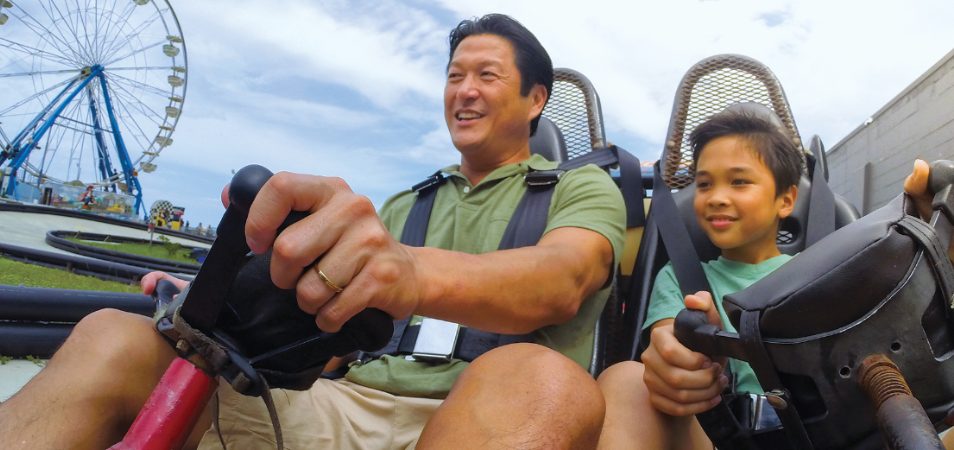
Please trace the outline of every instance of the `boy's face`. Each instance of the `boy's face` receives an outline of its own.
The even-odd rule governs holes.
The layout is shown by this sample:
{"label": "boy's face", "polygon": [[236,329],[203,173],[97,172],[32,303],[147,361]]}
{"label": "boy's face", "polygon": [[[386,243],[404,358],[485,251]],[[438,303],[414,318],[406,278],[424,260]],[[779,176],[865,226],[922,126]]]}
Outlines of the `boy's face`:
{"label": "boy's face", "polygon": [[776,239],[779,220],[791,214],[797,194],[797,189],[792,187],[777,197],[774,176],[747,138],[730,135],[714,139],[705,145],[696,164],[696,191],[694,199],[694,210],[700,225],[712,242],[722,250],[722,255],[728,259],[754,264],[779,255]]}

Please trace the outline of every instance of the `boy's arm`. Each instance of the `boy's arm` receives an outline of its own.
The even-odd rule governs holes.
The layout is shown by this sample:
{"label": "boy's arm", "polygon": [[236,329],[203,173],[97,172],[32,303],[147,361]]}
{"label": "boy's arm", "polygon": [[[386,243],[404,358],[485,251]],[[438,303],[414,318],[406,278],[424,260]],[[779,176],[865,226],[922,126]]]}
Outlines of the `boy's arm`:
{"label": "boy's arm", "polygon": [[[696,414],[710,409],[721,401],[720,394],[728,383],[728,379],[723,373],[723,368],[726,363],[725,359],[714,361],[702,354],[689,350],[676,339],[673,332],[673,319],[663,319],[652,325],[650,345],[640,358],[645,365],[644,380],[650,394],[650,401],[657,410],[673,416],[686,416]],[[706,312],[710,322],[720,326],[718,312],[708,291],[685,297],[686,307]]]}

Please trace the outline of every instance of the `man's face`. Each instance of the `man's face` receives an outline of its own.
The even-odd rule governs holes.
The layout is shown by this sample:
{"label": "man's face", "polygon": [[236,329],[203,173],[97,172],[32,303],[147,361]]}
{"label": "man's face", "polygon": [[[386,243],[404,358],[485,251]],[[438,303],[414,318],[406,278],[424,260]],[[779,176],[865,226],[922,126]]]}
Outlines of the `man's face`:
{"label": "man's face", "polygon": [[777,196],[774,177],[748,139],[740,136],[729,135],[714,139],[705,145],[696,164],[696,191],[694,201],[694,208],[698,222],[712,242],[722,250],[723,257],[742,262],[756,263],[779,254],[776,242],[778,221],[791,213],[795,200],[796,192],[794,187]]}
{"label": "man's face", "polygon": [[514,152],[529,144],[529,121],[541,113],[546,97],[544,87],[535,85],[527,96],[520,96],[521,76],[516,66],[513,46],[505,39],[497,35],[481,34],[465,38],[456,49],[449,64],[444,94],[445,119],[454,145],[465,155],[472,154],[502,155]]}

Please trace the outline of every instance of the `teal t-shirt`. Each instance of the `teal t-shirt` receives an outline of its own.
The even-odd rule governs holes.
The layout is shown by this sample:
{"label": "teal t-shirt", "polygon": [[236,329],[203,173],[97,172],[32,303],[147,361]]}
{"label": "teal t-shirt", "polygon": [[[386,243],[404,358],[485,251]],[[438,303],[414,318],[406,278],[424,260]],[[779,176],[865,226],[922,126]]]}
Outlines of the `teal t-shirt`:
{"label": "teal t-shirt", "polygon": [[[720,257],[716,260],[703,263],[704,272],[712,290],[711,294],[719,312],[724,330],[735,333],[736,330],[729,321],[723,306],[723,296],[743,290],[761,279],[791,259],[791,256],[783,254],[769,259],[757,264],[749,264],[730,260]],[[667,264],[657,274],[651,295],[649,307],[643,329],[648,329],[655,323],[664,319],[674,319],[678,312],[685,308],[682,294],[671,265]],[[729,368],[734,374],[737,392],[764,393],[749,363],[729,358]]]}
{"label": "teal t-shirt", "polygon": [[[449,180],[438,189],[425,240],[425,246],[474,254],[496,251],[515,208],[526,190],[524,175],[531,170],[551,170],[558,165],[536,154],[527,160],[497,168],[474,187],[455,165],[441,170]],[[555,187],[544,233],[560,227],[577,227],[597,232],[608,240],[614,251],[614,268],[622,251],[625,227],[625,208],[620,191],[607,173],[596,166],[588,165],[565,173]],[[444,398],[458,376],[468,363],[458,360],[443,364],[410,361],[401,356],[385,356],[366,363],[353,365],[345,377],[350,381],[397,395],[437,398]],[[566,323],[545,327],[534,332],[534,339],[537,343],[555,349],[586,368],[592,356],[595,324],[609,295],[610,282],[584,301],[575,317]],[[381,209],[380,215],[386,227],[396,239],[400,239],[406,219],[417,195],[411,191],[404,191],[389,199]]]}

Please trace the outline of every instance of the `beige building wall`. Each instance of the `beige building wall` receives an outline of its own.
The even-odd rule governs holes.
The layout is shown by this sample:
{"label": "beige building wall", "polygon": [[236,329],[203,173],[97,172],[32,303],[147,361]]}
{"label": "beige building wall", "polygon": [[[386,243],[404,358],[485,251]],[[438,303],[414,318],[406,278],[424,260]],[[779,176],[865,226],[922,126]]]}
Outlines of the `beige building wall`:
{"label": "beige building wall", "polygon": [[918,157],[930,161],[940,159],[954,159],[954,49],[928,71],[851,133],[829,149],[828,156],[830,183],[834,192],[843,196],[865,214],[885,204],[901,192],[903,180],[910,173],[913,160]]}

